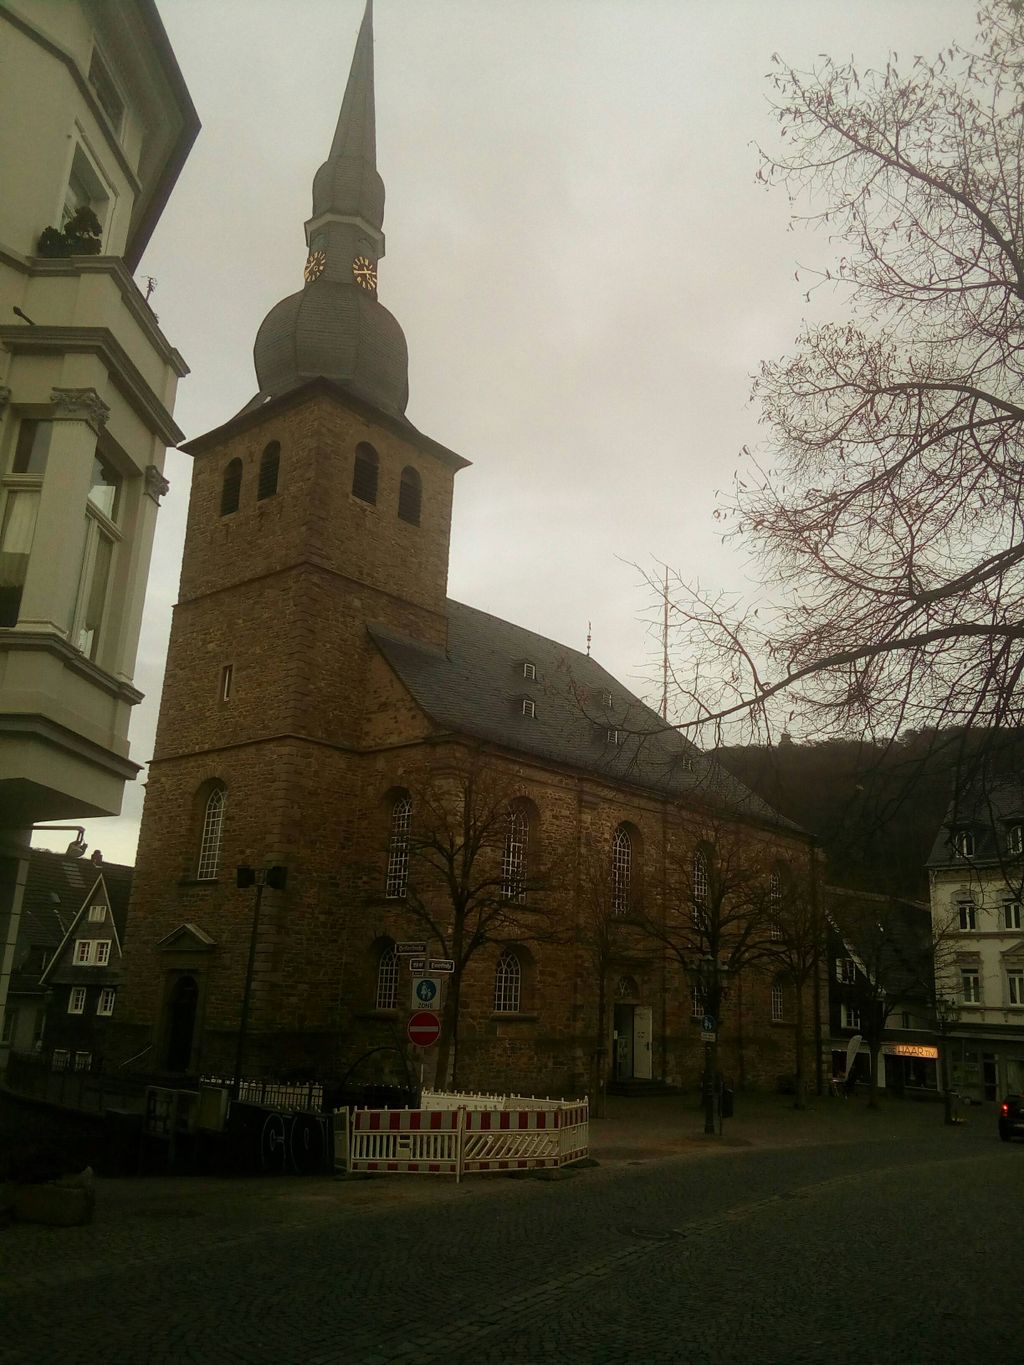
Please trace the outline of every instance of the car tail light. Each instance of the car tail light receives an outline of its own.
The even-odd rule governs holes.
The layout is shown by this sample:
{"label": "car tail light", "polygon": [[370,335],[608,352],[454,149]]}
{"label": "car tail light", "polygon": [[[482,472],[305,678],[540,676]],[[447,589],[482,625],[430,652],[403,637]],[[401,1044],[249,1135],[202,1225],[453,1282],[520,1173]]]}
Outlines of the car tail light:
{"label": "car tail light", "polygon": [[1003,1102],[1001,1106],[1001,1113],[1004,1115],[1008,1115],[1008,1103]]}

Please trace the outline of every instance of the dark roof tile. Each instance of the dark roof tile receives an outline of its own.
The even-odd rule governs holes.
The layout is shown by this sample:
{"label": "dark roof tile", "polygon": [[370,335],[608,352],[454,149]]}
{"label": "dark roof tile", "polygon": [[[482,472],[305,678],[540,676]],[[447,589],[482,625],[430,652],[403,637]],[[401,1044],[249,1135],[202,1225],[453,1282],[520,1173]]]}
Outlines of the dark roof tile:
{"label": "dark roof tile", "polygon": [[[795,832],[799,827],[783,817],[672,728],[590,656],[484,612],[449,600],[447,650],[441,651],[378,626],[369,627],[373,640],[422,710],[443,730],[468,735],[675,799],[690,797],[724,805],[737,814]],[[536,680],[523,678],[522,661],[536,665]],[[523,715],[523,698],[535,701],[536,716]],[[609,742],[610,729],[619,730],[620,743]],[[611,708],[604,706],[605,692],[611,692]]]}

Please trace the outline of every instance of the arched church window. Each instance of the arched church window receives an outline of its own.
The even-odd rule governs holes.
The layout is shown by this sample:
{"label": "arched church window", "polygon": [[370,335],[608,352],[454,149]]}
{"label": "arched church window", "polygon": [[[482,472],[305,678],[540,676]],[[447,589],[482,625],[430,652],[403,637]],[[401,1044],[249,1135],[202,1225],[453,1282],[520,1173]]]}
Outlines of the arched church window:
{"label": "arched church window", "polygon": [[272,441],[265,448],[261,456],[257,492],[257,500],[262,500],[275,495],[277,491],[280,459],[280,442]]}
{"label": "arched church window", "polygon": [[505,900],[515,903],[524,903],[526,899],[527,858],[529,835],[529,817],[527,811],[519,805],[508,810],[502,866],[502,895]]}
{"label": "arched church window", "polygon": [[709,873],[707,857],[703,850],[698,849],[694,852],[692,866],[692,884],[693,918],[694,925],[698,932],[707,932],[710,926],[709,907]]}
{"label": "arched church window", "polygon": [[414,526],[419,526],[421,514],[421,479],[417,470],[408,466],[402,470],[399,493],[398,512],[399,518]]}
{"label": "arched church window", "polygon": [[776,941],[781,940],[784,936],[782,921],[783,903],[783,880],[781,870],[775,869],[770,873],[768,898],[769,912],[768,926],[770,939]]}
{"label": "arched church window", "polygon": [[373,447],[367,443],[361,443],[356,446],[352,485],[352,496],[371,505],[376,505],[378,489],[379,465],[379,456]]}
{"label": "arched church window", "polygon": [[522,969],[518,957],[510,950],[506,950],[499,956],[495,974],[494,1013],[518,1013],[520,1009],[522,978]]}
{"label": "arched church window", "polygon": [[237,511],[239,507],[243,470],[242,461],[235,457],[228,463],[223,477],[220,512],[221,517]]}
{"label": "arched church window", "polygon": [[375,999],[375,1009],[380,1010],[394,1010],[397,1006],[397,992],[399,976],[399,959],[394,946],[384,948],[379,958]]}
{"label": "arched church window", "polygon": [[210,793],[205,807],[196,880],[213,880],[217,877],[226,800],[226,794],[223,788],[217,787]]}
{"label": "arched church window", "polygon": [[772,981],[770,1006],[772,1022],[783,1022],[785,1018],[785,997],[784,980],[782,976],[778,976]]}
{"label": "arched church window", "polygon": [[621,915],[628,913],[630,906],[630,895],[632,864],[632,843],[629,832],[624,826],[620,826],[615,832],[612,845],[612,909],[614,914]]}
{"label": "arched church window", "polygon": [[406,896],[409,871],[409,841],[411,829],[412,801],[409,796],[400,796],[394,803],[392,810],[385,894],[388,899],[401,899]]}

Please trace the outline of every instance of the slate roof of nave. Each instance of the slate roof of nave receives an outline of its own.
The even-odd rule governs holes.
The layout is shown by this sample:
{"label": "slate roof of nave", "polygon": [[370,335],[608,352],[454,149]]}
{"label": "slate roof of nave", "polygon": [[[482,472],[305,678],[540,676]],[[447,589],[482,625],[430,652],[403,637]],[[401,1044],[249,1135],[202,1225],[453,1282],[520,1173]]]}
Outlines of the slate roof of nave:
{"label": "slate roof of nave", "polygon": [[[665,727],[662,718],[591,657],[558,642],[474,608],[449,600],[447,650],[441,650],[375,625],[369,631],[383,655],[422,710],[440,727],[675,799],[690,799],[724,805],[736,814],[794,832],[802,832],[676,731]],[[522,701],[528,698],[536,704],[535,717],[523,715]],[[523,663],[535,665],[536,680],[524,678]],[[613,745],[607,736],[610,729],[619,730],[620,742]],[[604,705],[603,693],[611,694],[611,707]]]}

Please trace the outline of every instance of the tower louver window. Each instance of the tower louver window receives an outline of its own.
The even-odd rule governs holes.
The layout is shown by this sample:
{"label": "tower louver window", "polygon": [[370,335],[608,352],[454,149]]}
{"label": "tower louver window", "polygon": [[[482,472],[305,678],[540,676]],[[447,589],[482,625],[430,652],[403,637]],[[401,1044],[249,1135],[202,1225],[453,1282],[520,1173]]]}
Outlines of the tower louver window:
{"label": "tower louver window", "polygon": [[379,458],[373,447],[366,443],[361,443],[356,447],[352,486],[352,496],[371,505],[376,505],[378,490]]}
{"label": "tower louver window", "polygon": [[223,479],[220,512],[222,517],[237,511],[239,507],[243,470],[241,459],[234,458],[230,461],[225,470]]}
{"label": "tower louver window", "polygon": [[261,457],[257,490],[257,500],[263,500],[275,495],[277,491],[281,448],[279,442],[273,440],[264,450]]}
{"label": "tower louver window", "polygon": [[421,515],[421,480],[418,472],[413,467],[405,467],[402,472],[399,492],[398,517],[413,526],[419,526]]}

